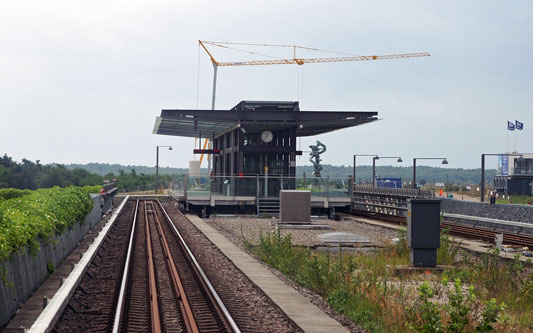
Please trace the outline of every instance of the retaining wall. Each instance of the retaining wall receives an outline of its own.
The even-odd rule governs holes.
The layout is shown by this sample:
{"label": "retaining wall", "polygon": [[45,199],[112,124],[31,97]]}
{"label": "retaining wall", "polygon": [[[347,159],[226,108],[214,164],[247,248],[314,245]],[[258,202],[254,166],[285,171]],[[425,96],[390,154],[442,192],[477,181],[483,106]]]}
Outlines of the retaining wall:
{"label": "retaining wall", "polygon": [[[495,219],[519,222],[529,223],[533,226],[533,206],[524,205],[502,204],[495,204],[476,202],[448,199],[443,198],[441,201],[441,211],[446,213],[467,215],[472,216],[485,217]],[[517,227],[503,226],[500,229],[514,230],[519,231]],[[459,219],[449,218],[445,218],[448,220],[463,222]],[[480,222],[477,224],[481,225],[494,226],[487,223]]]}
{"label": "retaining wall", "polygon": [[17,307],[28,299],[32,293],[48,276],[48,270],[47,265],[50,263],[57,267],[60,262],[69,255],[77,245],[102,218],[101,195],[93,195],[94,204],[93,209],[86,217],[84,222],[76,224],[62,234],[54,237],[54,244],[45,245],[41,243],[41,247],[37,254],[33,257],[27,250],[25,253],[13,255],[10,259],[0,263],[7,271],[7,285],[0,279],[0,327],[8,320]]}

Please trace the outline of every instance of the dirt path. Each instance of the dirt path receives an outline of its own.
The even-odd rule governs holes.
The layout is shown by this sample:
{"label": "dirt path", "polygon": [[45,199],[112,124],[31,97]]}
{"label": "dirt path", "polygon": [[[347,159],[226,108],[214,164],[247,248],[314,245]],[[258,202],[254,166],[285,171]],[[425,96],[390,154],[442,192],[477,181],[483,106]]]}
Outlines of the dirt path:
{"label": "dirt path", "polygon": [[[465,194],[463,195],[464,199],[463,200],[465,201],[480,202],[480,198],[474,197]],[[462,197],[460,192],[455,192],[457,193],[450,193],[454,195],[454,199],[459,200],[461,200]],[[442,193],[444,194],[443,196],[439,196],[439,191],[435,191],[435,197],[438,198],[445,198],[446,196],[446,192]]]}

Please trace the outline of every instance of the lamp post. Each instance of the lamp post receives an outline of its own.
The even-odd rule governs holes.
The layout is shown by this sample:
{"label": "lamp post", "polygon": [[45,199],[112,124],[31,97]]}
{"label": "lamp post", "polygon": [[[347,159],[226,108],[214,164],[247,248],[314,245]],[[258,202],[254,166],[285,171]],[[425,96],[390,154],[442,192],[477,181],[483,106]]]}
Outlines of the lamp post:
{"label": "lamp post", "polygon": [[481,199],[480,197],[480,202],[484,202],[485,190],[485,156],[518,156],[522,157],[523,155],[524,154],[512,153],[495,154],[493,153],[487,153],[481,155],[481,176],[480,193]]}
{"label": "lamp post", "polygon": [[169,150],[172,150],[172,146],[156,146],[156,192],[159,188],[159,171],[158,173],[159,165],[159,149],[160,147],[169,148]]}
{"label": "lamp post", "polygon": [[460,180],[461,178],[461,196],[462,196],[461,200],[464,200],[463,190],[464,188],[464,180],[461,176]]}
{"label": "lamp post", "polygon": [[401,157],[382,157],[377,156],[373,157],[373,162],[372,177],[372,181],[373,187],[376,187],[375,169],[375,161],[378,159],[385,159],[392,158],[397,159],[397,162],[403,162],[403,161]]}
{"label": "lamp post", "polygon": [[356,177],[356,157],[359,156],[371,156],[375,157],[378,155],[372,154],[359,154],[355,155],[354,153],[353,158],[353,191],[355,191]]}
{"label": "lamp post", "polygon": [[446,180],[447,194],[447,199],[449,196],[449,179],[448,174],[444,174],[446,175],[447,182]]}
{"label": "lamp post", "polygon": [[448,164],[447,158],[437,158],[429,157],[425,157],[423,158],[413,158],[413,188],[416,189],[417,189],[416,180],[416,160],[424,159],[425,160],[442,160],[442,164],[446,165],[447,164]]}

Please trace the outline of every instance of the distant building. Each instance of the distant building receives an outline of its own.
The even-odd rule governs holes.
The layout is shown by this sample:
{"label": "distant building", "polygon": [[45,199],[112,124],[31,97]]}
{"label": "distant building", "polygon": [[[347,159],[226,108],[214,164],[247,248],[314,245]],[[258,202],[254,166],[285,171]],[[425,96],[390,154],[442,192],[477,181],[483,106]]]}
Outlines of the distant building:
{"label": "distant building", "polygon": [[499,155],[498,172],[494,179],[494,186],[497,192],[501,194],[518,195],[533,195],[533,154],[524,154],[521,156],[511,156]]}

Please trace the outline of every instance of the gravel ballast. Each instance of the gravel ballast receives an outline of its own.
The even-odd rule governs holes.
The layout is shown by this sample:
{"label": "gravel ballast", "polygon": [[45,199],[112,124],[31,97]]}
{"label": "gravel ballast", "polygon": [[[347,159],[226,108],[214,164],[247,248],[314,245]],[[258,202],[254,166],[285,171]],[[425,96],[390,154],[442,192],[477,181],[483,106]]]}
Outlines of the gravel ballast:
{"label": "gravel ballast", "polygon": [[174,202],[164,202],[163,205],[202,267],[214,287],[232,315],[240,329],[244,332],[301,332],[298,326],[283,313],[264,292],[249,280],[216,246],[183,215],[179,211]]}

